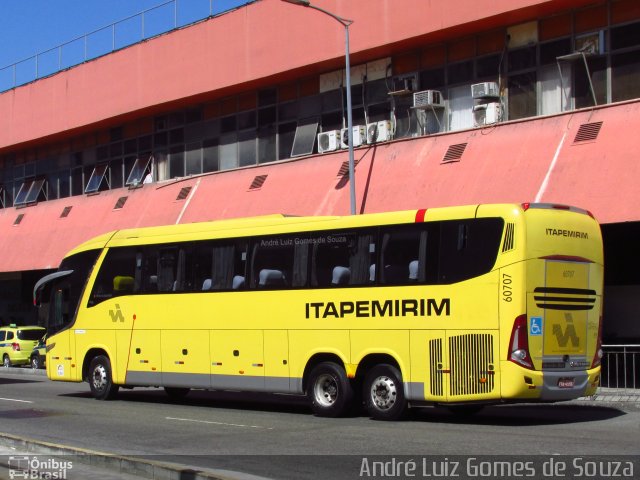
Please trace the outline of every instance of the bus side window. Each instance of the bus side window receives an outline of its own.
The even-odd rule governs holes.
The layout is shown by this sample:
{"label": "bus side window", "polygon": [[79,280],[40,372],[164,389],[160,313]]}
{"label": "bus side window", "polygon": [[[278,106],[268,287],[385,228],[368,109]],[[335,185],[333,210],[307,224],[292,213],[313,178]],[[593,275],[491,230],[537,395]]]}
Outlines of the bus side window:
{"label": "bus side window", "polygon": [[337,235],[324,235],[315,239],[312,250],[312,266],[311,285],[317,287],[326,287],[348,285],[350,280],[349,257],[349,250],[347,240],[345,236]]}
{"label": "bus side window", "polygon": [[498,254],[504,223],[502,218],[477,218],[464,220],[444,221],[440,223],[440,253],[439,257],[440,266],[438,278],[438,283],[449,284],[469,279],[489,272],[495,263]]}
{"label": "bus side window", "polygon": [[[375,281],[375,272],[372,272],[371,266],[376,264],[376,247],[375,240],[376,236],[371,232],[361,232],[347,236],[349,247],[349,266],[350,274],[349,285],[366,285]],[[372,279],[372,273],[374,274]]]}
{"label": "bus side window", "polygon": [[125,247],[123,248],[111,248],[107,253],[101,265],[91,292],[88,304],[89,308],[111,298],[134,293],[136,290],[135,277],[136,279],[136,248]]}
{"label": "bus side window", "polygon": [[427,232],[415,226],[392,228],[382,236],[382,241],[380,283],[388,285],[406,285],[425,281],[425,255],[420,253],[425,250]]}
{"label": "bus side window", "polygon": [[253,249],[251,275],[251,284],[252,288],[273,288],[280,289],[293,286],[293,271],[295,252],[295,243],[292,238],[278,237],[266,237],[268,238],[257,239]]}

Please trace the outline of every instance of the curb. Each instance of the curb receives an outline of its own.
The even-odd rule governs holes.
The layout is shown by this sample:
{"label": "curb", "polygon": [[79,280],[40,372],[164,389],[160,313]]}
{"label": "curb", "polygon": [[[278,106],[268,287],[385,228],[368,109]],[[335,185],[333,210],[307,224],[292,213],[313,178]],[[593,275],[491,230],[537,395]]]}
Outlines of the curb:
{"label": "curb", "polygon": [[30,367],[0,367],[0,374],[19,375],[31,375],[42,376],[46,377],[47,373],[46,374],[46,369],[39,369],[35,370]]}
{"label": "curb", "polygon": [[[206,471],[186,465],[174,464],[112,454],[80,448],[72,447],[36,440],[24,438],[0,432],[0,444],[18,451],[30,453],[37,455],[48,455],[57,456],[74,455],[74,461],[93,467],[105,469],[123,474],[138,476],[144,478],[163,480],[178,480],[186,478],[197,480],[229,480],[233,477],[223,476],[210,471]],[[0,457],[0,465],[5,467],[9,466]]]}

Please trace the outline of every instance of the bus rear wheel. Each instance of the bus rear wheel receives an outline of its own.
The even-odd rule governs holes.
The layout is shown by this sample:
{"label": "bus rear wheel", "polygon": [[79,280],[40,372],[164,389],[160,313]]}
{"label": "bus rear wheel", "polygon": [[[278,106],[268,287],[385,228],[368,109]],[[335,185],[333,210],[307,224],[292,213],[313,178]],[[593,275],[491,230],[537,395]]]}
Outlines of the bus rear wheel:
{"label": "bus rear wheel", "polygon": [[108,357],[100,355],[92,359],[89,369],[88,379],[91,391],[94,397],[99,400],[110,400],[116,397],[119,389],[119,386],[113,383],[111,366]]}
{"label": "bus rear wheel", "polygon": [[322,362],[313,368],[309,376],[309,381],[307,391],[307,395],[313,411],[317,416],[330,417],[338,417],[343,415],[348,411],[351,406],[353,395],[353,390],[344,370],[341,366],[331,362]]}
{"label": "bus rear wheel", "polygon": [[372,418],[378,420],[396,420],[402,418],[405,414],[407,410],[407,402],[404,393],[404,389],[400,373],[396,367],[386,364],[382,364],[374,367],[366,374],[364,385],[363,394],[367,411]]}

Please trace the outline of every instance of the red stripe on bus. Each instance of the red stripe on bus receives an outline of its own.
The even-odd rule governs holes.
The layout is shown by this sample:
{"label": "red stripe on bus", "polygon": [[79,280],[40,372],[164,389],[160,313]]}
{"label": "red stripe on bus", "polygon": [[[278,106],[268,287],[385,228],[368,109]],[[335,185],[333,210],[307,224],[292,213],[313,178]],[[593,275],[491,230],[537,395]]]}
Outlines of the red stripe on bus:
{"label": "red stripe on bus", "polygon": [[417,223],[424,222],[425,217],[427,209],[420,209],[422,210],[418,210],[416,214],[415,221]]}

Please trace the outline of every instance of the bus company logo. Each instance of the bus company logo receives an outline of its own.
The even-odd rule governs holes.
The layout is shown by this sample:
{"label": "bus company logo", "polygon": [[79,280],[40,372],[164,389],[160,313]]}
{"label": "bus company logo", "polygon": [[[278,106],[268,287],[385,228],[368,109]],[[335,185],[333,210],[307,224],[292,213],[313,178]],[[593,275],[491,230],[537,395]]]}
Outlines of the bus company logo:
{"label": "bus company logo", "polygon": [[555,336],[560,347],[566,347],[570,341],[572,347],[577,348],[580,342],[575,326],[573,323],[573,319],[571,315],[567,313],[566,317],[567,325],[563,333],[561,324],[554,324],[552,328],[552,332]]}
{"label": "bus company logo", "polygon": [[120,308],[119,304],[115,304],[116,310],[109,310],[109,314],[111,318],[112,322],[118,322],[116,321],[124,322],[125,320],[124,316]]}
{"label": "bus company logo", "polygon": [[589,238],[588,233],[575,230],[571,230],[550,228],[546,228],[546,236],[561,236],[570,238],[574,238],[588,240]]}
{"label": "bus company logo", "polygon": [[68,471],[73,468],[73,462],[69,461],[64,461],[53,458],[42,459],[36,456],[32,457],[26,456],[9,456],[8,460],[9,474],[10,479],[60,479],[64,480],[68,478]]}
{"label": "bus company logo", "polygon": [[444,298],[439,300],[429,298],[425,299],[407,299],[362,301],[328,302],[315,302],[305,303],[305,319],[343,318],[353,316],[357,318],[370,317],[417,317],[450,316],[450,298]]}

